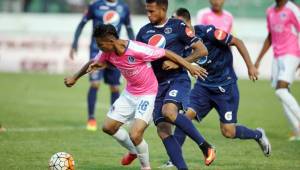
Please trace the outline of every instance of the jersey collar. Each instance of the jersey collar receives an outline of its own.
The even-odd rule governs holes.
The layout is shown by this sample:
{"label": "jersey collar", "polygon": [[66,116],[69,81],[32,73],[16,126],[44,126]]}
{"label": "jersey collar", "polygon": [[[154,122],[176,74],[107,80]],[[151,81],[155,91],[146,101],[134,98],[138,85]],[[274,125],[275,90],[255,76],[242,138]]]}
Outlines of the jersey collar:
{"label": "jersey collar", "polygon": [[117,0],[114,2],[109,2],[106,0],[105,1],[105,2],[107,6],[111,6],[112,7],[117,5],[118,1],[119,0]]}
{"label": "jersey collar", "polygon": [[169,19],[170,18],[168,18],[165,23],[164,23],[160,25],[154,25],[154,27],[158,28],[162,28],[168,23]]}

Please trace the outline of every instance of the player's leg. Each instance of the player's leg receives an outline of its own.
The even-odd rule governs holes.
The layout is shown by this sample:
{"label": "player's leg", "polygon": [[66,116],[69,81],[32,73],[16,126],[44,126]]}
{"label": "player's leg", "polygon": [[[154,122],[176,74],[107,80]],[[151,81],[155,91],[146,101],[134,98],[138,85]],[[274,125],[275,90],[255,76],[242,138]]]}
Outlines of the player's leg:
{"label": "player's leg", "polygon": [[163,143],[167,153],[169,157],[176,167],[178,169],[185,170],[183,169],[188,169],[183,157],[181,148],[180,146],[172,134],[172,124],[168,123],[165,119],[161,112],[165,95],[168,92],[169,84],[160,84],[159,87],[158,93],[155,102],[155,107],[153,113],[153,121],[157,128],[157,132]]}
{"label": "player's leg", "polygon": [[[132,107],[132,105],[127,93],[123,92],[121,95],[115,102],[111,107],[110,111],[108,112],[106,120],[105,120],[102,128],[103,132],[110,135],[118,141],[122,146],[126,148],[133,157],[133,158],[132,162],[136,157],[136,151],[135,147],[130,138],[129,134],[125,129],[121,128],[120,127],[129,120],[133,118],[132,116],[134,112],[134,107]],[[125,165],[123,161],[122,159],[122,164]]]}
{"label": "player's leg", "polygon": [[299,141],[300,139],[300,123],[297,118],[290,110],[285,104],[283,104],[284,112],[286,116],[292,127],[293,131],[293,133],[292,133],[290,138],[288,139],[291,141]]}
{"label": "player's leg", "polygon": [[183,79],[181,80],[176,80],[172,82],[171,82],[169,90],[165,97],[164,104],[162,108],[162,113],[166,120],[174,124],[179,128],[196,143],[202,151],[205,157],[205,163],[206,165],[210,165],[213,161],[215,158],[215,151],[211,146],[203,137],[196,128],[193,124],[191,120],[190,120],[185,116],[181,114],[178,114],[178,110],[186,108],[188,100],[188,95],[190,91],[190,81],[188,80]]}
{"label": "player's leg", "polygon": [[278,71],[276,79],[276,90],[275,92],[278,97],[280,100],[284,108],[284,112],[290,121],[295,130],[296,134],[300,131],[300,127],[293,123],[291,122],[296,122],[296,118],[298,122],[299,125],[300,119],[300,108],[298,102],[290,92],[289,87],[292,83],[294,79],[295,73],[300,62],[300,59],[294,56],[286,56],[277,59],[277,69]]}
{"label": "player's leg", "polygon": [[119,70],[117,69],[112,66],[109,68],[104,69],[104,81],[105,83],[110,85],[111,97],[111,105],[119,98],[120,94],[120,88],[119,90],[120,83],[120,79],[121,75]]}
{"label": "player's leg", "polygon": [[220,118],[220,128],[223,135],[225,137],[234,139],[237,138],[242,140],[253,139],[259,143],[262,148],[265,155],[269,156],[271,152],[271,146],[263,130],[264,129],[250,129],[243,125],[236,125],[237,121],[237,114],[239,103],[239,94],[238,87],[236,83],[235,83],[220,87],[218,88],[220,89],[215,91],[215,95],[212,97],[215,103],[215,106],[219,114]]}
{"label": "player's leg", "polygon": [[103,71],[96,71],[89,74],[90,85],[87,96],[88,112],[88,119],[87,130],[94,131],[98,130],[97,129],[97,125],[95,117],[95,111],[97,99],[97,94],[103,74]]}

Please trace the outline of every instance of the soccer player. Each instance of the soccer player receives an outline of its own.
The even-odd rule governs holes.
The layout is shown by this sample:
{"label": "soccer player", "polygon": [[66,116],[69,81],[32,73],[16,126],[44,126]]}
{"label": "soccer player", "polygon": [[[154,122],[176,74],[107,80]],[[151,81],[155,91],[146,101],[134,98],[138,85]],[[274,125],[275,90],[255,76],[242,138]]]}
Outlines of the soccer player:
{"label": "soccer player", "polygon": [[294,79],[295,73],[300,62],[300,54],[299,41],[298,37],[300,29],[300,11],[298,7],[293,3],[286,0],[275,0],[276,3],[267,9],[267,28],[269,33],[264,42],[263,46],[255,63],[255,67],[259,68],[261,61],[265,54],[272,45],[273,47],[274,57],[273,61],[272,70],[272,86],[276,89],[275,93],[280,100],[283,106],[285,114],[293,128],[294,135],[289,140],[300,140],[300,109],[299,105],[297,101],[294,97],[289,90],[289,88],[292,83]]}
{"label": "soccer player", "polygon": [[[191,85],[190,79],[185,69],[179,68],[171,70],[166,70],[173,68],[173,64],[164,58],[153,62],[152,65],[159,84],[157,97],[156,98],[154,112],[154,122],[157,128],[157,132],[163,143],[168,154],[172,161],[178,169],[187,169],[187,166],[183,157],[182,154],[181,148],[172,134],[172,125],[174,125],[182,130],[197,144],[204,154],[205,165],[209,165],[215,160],[215,150],[201,135],[189,119],[188,119],[183,115],[177,113],[181,110],[185,110],[188,100],[188,95],[190,91]],[[168,0],[146,0],[146,9],[149,21],[151,22],[141,28],[137,36],[137,40],[152,45],[170,50],[181,56],[183,55],[185,47],[189,46],[193,49],[193,53],[185,58],[186,61],[192,62],[197,60],[200,56],[207,56],[207,49],[186,25],[185,23],[177,19],[168,19],[167,16]]]}
{"label": "soccer player", "polygon": [[[237,125],[237,116],[239,100],[239,93],[237,83],[236,84],[237,78],[233,68],[233,56],[229,46],[235,46],[238,50],[246,63],[250,80],[257,81],[257,71],[252,62],[243,41],[229,34],[222,30],[216,28],[212,25],[204,26],[206,25],[197,25],[193,27],[191,24],[191,17],[189,11],[184,8],[178,8],[175,13],[175,18],[182,19],[195,33],[197,37],[201,38],[208,49],[208,56],[202,57],[195,63],[207,69],[208,73],[208,76],[205,81],[198,79],[191,93],[187,112],[185,114],[190,120],[194,119],[201,121],[213,108],[217,110],[220,118],[220,129],[224,137],[234,139],[238,138],[243,140],[254,139],[260,146],[265,156],[269,156],[271,152],[271,146],[267,138],[263,129],[259,128],[255,130],[250,129],[242,125]],[[183,146],[186,136],[181,129],[176,127],[174,135],[179,144]],[[168,161],[163,167],[172,167],[172,162]]]}
{"label": "soccer player", "polygon": [[230,12],[223,9],[224,1],[226,0],[209,0],[211,7],[209,8],[200,9],[197,14],[196,21],[197,24],[200,25],[213,25],[217,28],[229,33],[232,31],[233,23],[233,17],[231,13]]}
{"label": "soccer player", "polygon": [[[126,88],[119,98],[115,102],[108,113],[103,126],[103,131],[112,136],[123,146],[129,150],[129,153],[122,160],[122,165],[129,165],[137,156],[140,160],[141,164],[141,169],[147,170],[150,169],[148,145],[143,138],[143,135],[145,130],[152,119],[152,114],[156,95],[158,88],[158,83],[151,66],[150,62],[158,59],[164,57],[176,62],[188,69],[193,76],[198,76],[202,78],[206,75],[205,70],[200,67],[193,66],[182,58],[171,51],[155,47],[139,42],[119,39],[116,29],[111,25],[103,25],[95,28],[93,35],[101,51],[100,51],[95,59],[88,62],[79,72],[72,76],[65,79],[65,83],[67,87],[72,87],[81,76],[92,70],[105,67],[109,63],[115,65],[121,72],[127,81]],[[120,128],[123,124],[133,119],[134,119],[129,135],[126,130]]]}
{"label": "soccer player", "polygon": [[[134,35],[133,30],[131,26],[130,16],[130,12],[128,6],[124,3],[118,0],[93,0],[90,4],[87,10],[79,24],[76,30],[75,35],[70,52],[70,58],[73,59],[74,58],[74,54],[77,50],[79,37],[84,27],[89,20],[93,20],[93,30],[97,24],[111,24],[115,26],[119,35],[122,25],[125,25],[128,35],[129,39],[134,39]],[[108,67],[102,70],[93,72],[89,75],[90,85],[87,96],[88,116],[87,130],[96,131],[97,129],[97,125],[95,117],[95,107],[97,99],[97,92],[99,88],[101,79],[104,78],[104,82],[110,85],[111,97],[111,105],[119,97],[120,73],[116,68],[112,67]],[[97,45],[95,39],[91,38],[90,51],[90,59],[94,58],[97,55],[98,51]]]}

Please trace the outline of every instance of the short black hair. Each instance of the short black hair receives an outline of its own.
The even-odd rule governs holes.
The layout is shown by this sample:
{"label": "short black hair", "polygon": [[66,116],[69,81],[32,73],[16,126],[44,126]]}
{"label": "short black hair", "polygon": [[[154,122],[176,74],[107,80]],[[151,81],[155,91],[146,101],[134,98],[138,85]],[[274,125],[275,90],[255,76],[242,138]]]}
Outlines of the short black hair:
{"label": "short black hair", "polygon": [[167,10],[168,8],[168,0],[146,0],[146,3],[156,3],[157,5],[166,7]]}
{"label": "short black hair", "polygon": [[178,8],[175,12],[176,16],[182,17],[186,20],[188,21],[191,20],[191,16],[189,11],[185,8]]}
{"label": "short black hair", "polygon": [[116,38],[117,39],[119,39],[119,36],[117,32],[115,27],[113,25],[109,24],[100,24],[96,26],[93,32],[93,37],[96,38],[102,38],[106,37],[110,35]]}

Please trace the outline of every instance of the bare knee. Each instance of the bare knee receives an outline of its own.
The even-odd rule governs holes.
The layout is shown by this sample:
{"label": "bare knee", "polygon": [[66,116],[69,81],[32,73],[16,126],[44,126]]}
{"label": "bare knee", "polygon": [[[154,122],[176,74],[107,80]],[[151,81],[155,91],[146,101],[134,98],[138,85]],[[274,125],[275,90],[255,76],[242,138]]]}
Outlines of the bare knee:
{"label": "bare knee", "polygon": [[107,134],[110,135],[114,135],[118,130],[120,128],[111,124],[105,123],[104,124],[102,127],[102,131]]}
{"label": "bare knee", "polygon": [[110,89],[112,93],[116,93],[119,92],[119,86],[117,85],[113,85],[115,86],[111,85],[110,88]]}
{"label": "bare knee", "polygon": [[130,138],[134,145],[136,146],[142,142],[143,138],[143,133],[142,133],[138,131],[133,131],[135,132],[130,132]]}
{"label": "bare knee", "polygon": [[92,82],[91,81],[90,86],[91,88],[95,88],[98,89],[100,85],[100,82],[96,81]]}
{"label": "bare knee", "polygon": [[159,136],[162,140],[168,137],[172,134],[172,130],[171,126],[172,126],[170,123],[162,122],[158,124],[157,127],[157,132]]}
{"label": "bare knee", "polygon": [[233,125],[226,125],[222,126],[221,124],[221,131],[223,136],[227,138],[235,138],[235,132],[236,134],[235,130],[235,126]]}
{"label": "bare knee", "polygon": [[167,103],[163,105],[162,112],[163,115],[166,119],[167,120],[171,122],[174,122],[176,119],[178,113],[178,109],[176,105],[172,103]]}

